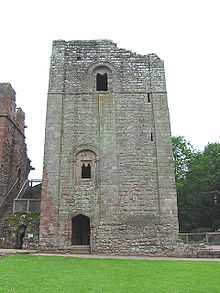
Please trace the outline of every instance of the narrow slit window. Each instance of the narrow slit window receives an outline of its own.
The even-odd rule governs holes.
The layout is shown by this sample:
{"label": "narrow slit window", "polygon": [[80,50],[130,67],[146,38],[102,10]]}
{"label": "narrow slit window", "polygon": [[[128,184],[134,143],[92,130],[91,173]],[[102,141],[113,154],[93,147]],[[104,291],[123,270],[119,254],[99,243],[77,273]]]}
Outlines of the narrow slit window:
{"label": "narrow slit window", "polygon": [[19,167],[17,174],[17,183],[20,188],[21,182],[21,170]]}
{"label": "narrow slit window", "polygon": [[153,133],[151,131],[150,139],[153,143],[154,140]]}
{"label": "narrow slit window", "polygon": [[99,91],[107,91],[108,89],[108,80],[107,73],[102,74],[98,73],[97,72],[96,79],[96,90]]}
{"label": "narrow slit window", "polygon": [[81,178],[91,178],[91,165],[89,164],[88,163],[87,167],[85,163],[83,163],[81,171]]}
{"label": "narrow slit window", "polygon": [[148,104],[149,102],[150,104],[151,100],[150,93],[147,93]]}

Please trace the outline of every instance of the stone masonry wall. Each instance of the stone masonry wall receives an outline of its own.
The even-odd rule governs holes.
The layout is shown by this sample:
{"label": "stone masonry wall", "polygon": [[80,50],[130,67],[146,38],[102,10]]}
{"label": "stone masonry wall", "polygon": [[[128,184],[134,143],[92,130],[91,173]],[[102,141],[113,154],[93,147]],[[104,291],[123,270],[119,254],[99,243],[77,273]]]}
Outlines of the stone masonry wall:
{"label": "stone masonry wall", "polygon": [[24,132],[24,123],[25,117],[24,113],[20,108],[16,108],[15,92],[9,83],[0,83],[0,237],[4,237],[4,226],[5,220],[13,213],[13,200],[17,195],[25,180],[28,176],[30,169],[30,161],[27,156]]}
{"label": "stone masonry wall", "polygon": [[[163,61],[153,54],[143,56],[117,47],[115,43],[107,40],[87,41],[68,41],[54,41],[51,61],[47,111],[44,163],[44,170],[41,209],[40,244],[42,248],[71,248],[72,226],[72,217],[81,214],[89,217],[91,230],[90,243],[92,252],[104,253],[139,254],[147,253],[152,246],[157,252],[165,245],[175,245],[178,228],[176,196],[172,156],[169,118]],[[84,161],[92,165],[92,175],[90,180],[83,180],[80,176],[80,162],[79,157],[85,157]],[[96,91],[96,74],[105,72],[108,76],[108,91]],[[88,159],[88,151],[94,155],[94,159]]]}

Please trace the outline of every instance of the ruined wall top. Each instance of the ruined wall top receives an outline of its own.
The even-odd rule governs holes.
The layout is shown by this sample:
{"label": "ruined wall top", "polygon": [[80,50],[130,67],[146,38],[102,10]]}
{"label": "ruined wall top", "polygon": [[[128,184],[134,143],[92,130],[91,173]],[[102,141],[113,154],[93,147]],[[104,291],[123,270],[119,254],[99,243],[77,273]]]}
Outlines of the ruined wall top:
{"label": "ruined wall top", "polygon": [[12,87],[10,83],[0,83],[0,115],[4,115],[11,119],[11,120],[17,127],[22,133],[24,133],[25,123],[25,114],[22,110],[21,108],[16,108],[16,93]]}
{"label": "ruined wall top", "polygon": [[15,94],[16,94],[10,83],[0,83],[0,98],[2,97],[9,96],[13,96],[15,100]]}
{"label": "ruined wall top", "polygon": [[144,55],[139,54],[130,50],[127,50],[123,48],[119,48],[116,43],[110,40],[106,39],[99,39],[97,40],[72,40],[68,41],[62,40],[54,40],[53,43],[53,51],[52,56],[54,52],[55,53],[56,48],[60,50],[65,49],[63,48],[67,49],[66,51],[66,55],[72,51],[72,52],[77,54],[84,53],[89,50],[90,54],[95,54],[103,52],[117,53],[121,58],[131,58],[131,57],[135,58],[135,57],[140,60],[145,60],[149,62],[153,65],[157,65],[163,66],[163,62],[157,55],[153,53]]}
{"label": "ruined wall top", "polygon": [[112,74],[112,79],[115,83],[114,91],[142,91],[157,92],[166,90],[165,85],[164,62],[155,54],[142,55],[125,49],[119,48],[116,43],[115,43],[110,40],[77,40],[73,41],[55,40],[53,42],[53,46],[51,59],[50,76],[49,92],[91,92],[95,89],[91,85],[91,77],[98,66],[105,66]]}

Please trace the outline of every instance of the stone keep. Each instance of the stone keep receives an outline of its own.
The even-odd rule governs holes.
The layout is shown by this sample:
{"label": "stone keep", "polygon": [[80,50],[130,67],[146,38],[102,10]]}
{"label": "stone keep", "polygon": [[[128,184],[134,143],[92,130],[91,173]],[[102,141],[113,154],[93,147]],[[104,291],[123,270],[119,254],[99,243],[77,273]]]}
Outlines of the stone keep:
{"label": "stone keep", "polygon": [[163,61],[154,54],[140,55],[117,47],[115,43],[109,40],[69,41],[58,40],[53,42],[50,73],[47,110],[43,181],[41,211],[40,244],[42,248],[70,249],[78,245],[89,245],[92,252],[101,253],[138,254],[156,253],[175,244],[178,227],[176,196],[171,141],[169,115]]}

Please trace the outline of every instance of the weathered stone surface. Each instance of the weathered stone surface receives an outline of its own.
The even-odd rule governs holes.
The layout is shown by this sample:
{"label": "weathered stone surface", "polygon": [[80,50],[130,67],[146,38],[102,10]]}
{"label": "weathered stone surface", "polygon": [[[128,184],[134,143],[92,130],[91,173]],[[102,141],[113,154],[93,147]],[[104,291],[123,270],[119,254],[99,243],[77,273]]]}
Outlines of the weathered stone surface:
{"label": "weathered stone surface", "polygon": [[[41,210],[40,245],[43,249],[47,248],[72,249],[72,218],[79,214],[89,217],[91,233],[90,238],[91,251],[96,253],[139,254],[156,253],[175,246],[178,229],[176,196],[170,134],[170,128],[164,68],[163,61],[154,54],[141,55],[119,48],[112,42],[107,40],[87,41],[60,41],[54,41],[51,60],[47,112],[44,164]],[[108,75],[108,91],[96,91],[96,79],[98,73]],[[91,168],[91,178],[82,178],[82,165]]]}
{"label": "weathered stone surface", "polygon": [[21,108],[16,108],[15,92],[9,83],[0,83],[0,238],[4,236],[4,230],[5,220],[13,213],[13,200],[17,195],[29,173],[30,169],[30,161],[27,156],[24,131],[25,125],[24,126],[25,116]]}

